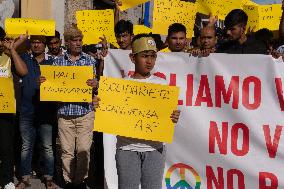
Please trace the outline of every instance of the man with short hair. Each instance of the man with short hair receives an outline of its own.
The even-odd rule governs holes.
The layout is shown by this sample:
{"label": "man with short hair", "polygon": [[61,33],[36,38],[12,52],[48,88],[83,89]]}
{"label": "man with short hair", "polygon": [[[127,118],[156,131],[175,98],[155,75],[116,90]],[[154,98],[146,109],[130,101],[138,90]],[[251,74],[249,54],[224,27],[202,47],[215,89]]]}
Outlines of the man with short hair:
{"label": "man with short hair", "polygon": [[166,48],[160,51],[161,52],[185,52],[187,49],[186,27],[183,24],[179,23],[175,23],[171,25],[170,25],[168,29],[168,35],[166,41],[168,45],[168,48]]}
{"label": "man with short hair", "polygon": [[217,43],[217,39],[216,32],[214,27],[208,27],[210,26],[202,28],[200,38],[201,45],[200,49],[203,50],[210,50],[215,51],[215,48]]}
{"label": "man with short hair", "polygon": [[127,50],[131,50],[131,42],[134,35],[133,32],[133,24],[128,20],[119,20],[115,26],[115,36],[120,49]]}
{"label": "man with short hair", "polygon": [[229,41],[223,44],[218,47],[217,52],[221,53],[238,54],[267,54],[267,48],[265,44],[261,41],[256,40],[253,36],[247,36],[246,33],[246,29],[248,18],[247,14],[242,10],[240,9],[234,9],[225,17],[225,21],[224,23],[226,28]]}
{"label": "man with short hair", "polygon": [[207,26],[203,28],[202,29],[200,33],[200,47],[192,49],[190,52],[191,52],[193,56],[202,56],[204,57],[209,56],[210,53],[214,53],[216,50],[217,39],[216,32],[215,28],[212,26]]}
{"label": "man with short hair", "polygon": [[64,51],[64,49],[60,46],[62,45],[62,41],[60,37],[60,33],[57,31],[55,31],[55,35],[53,36],[47,36],[46,38],[48,50],[47,54],[53,57],[53,58],[57,58],[59,56],[63,55]]}
{"label": "man with short hair", "polygon": [[45,36],[31,36],[30,39],[31,53],[29,52],[23,53],[21,56],[27,67],[29,72],[26,76],[22,77],[22,90],[19,121],[20,134],[22,139],[21,158],[21,178],[16,187],[18,189],[23,189],[32,185],[30,181],[32,172],[32,161],[34,145],[37,137],[39,138],[41,148],[40,155],[45,167],[44,166],[43,172],[45,184],[47,189],[55,189],[59,187],[53,182],[54,166],[54,161],[52,141],[52,133],[56,120],[56,106],[51,103],[45,102],[40,102],[39,91],[39,86],[37,81],[40,74],[40,65],[52,65],[53,59],[46,56],[45,52],[46,42]]}

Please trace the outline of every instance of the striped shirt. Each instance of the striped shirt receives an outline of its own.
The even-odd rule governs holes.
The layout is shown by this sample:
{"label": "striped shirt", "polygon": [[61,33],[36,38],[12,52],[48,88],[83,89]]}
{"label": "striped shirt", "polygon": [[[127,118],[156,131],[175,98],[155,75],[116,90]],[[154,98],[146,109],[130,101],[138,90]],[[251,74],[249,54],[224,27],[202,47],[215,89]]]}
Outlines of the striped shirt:
{"label": "striped shirt", "polygon": [[[54,66],[93,66],[93,70],[94,76],[96,73],[96,67],[98,63],[93,57],[87,54],[82,52],[79,58],[74,62],[73,63],[67,51],[63,56],[59,56],[58,58],[54,60]],[[85,115],[90,112],[94,110],[91,104],[87,103],[60,103],[59,110],[58,108],[58,113],[59,115],[70,116],[80,116]]]}

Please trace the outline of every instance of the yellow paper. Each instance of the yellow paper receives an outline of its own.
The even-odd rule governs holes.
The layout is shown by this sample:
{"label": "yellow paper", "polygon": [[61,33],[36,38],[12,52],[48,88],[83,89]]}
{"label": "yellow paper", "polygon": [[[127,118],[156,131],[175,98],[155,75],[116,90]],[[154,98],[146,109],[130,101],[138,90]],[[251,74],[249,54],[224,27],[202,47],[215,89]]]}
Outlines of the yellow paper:
{"label": "yellow paper", "polygon": [[259,28],[259,21],[258,6],[250,5],[245,5],[243,8],[243,9],[246,13],[248,16],[247,30],[248,29],[254,29],[254,31],[257,31]]}
{"label": "yellow paper", "polygon": [[279,4],[275,4],[271,5],[256,5],[258,6],[250,5],[246,5],[244,6],[244,10],[248,15],[249,19],[248,20],[248,26],[246,27],[254,27],[255,25],[255,30],[260,30],[258,29],[266,28],[270,30],[278,30],[281,18],[282,12],[281,5]]}
{"label": "yellow paper", "polygon": [[272,30],[277,30],[279,29],[279,25],[281,20],[282,11],[281,6],[283,5],[279,4],[275,4],[271,5],[261,5],[259,6],[260,28],[258,29],[265,28]]}
{"label": "yellow paper", "polygon": [[121,79],[102,77],[100,78],[99,97],[101,98],[100,107],[96,109],[96,117],[94,127],[96,131],[134,138],[171,143],[173,139],[174,130],[174,126],[170,118],[172,112],[177,109],[178,95],[179,88],[171,86],[145,83]]}
{"label": "yellow paper", "polygon": [[98,39],[104,35],[106,36],[108,42],[113,44],[116,45],[116,40],[114,30],[114,15],[113,10],[108,9],[106,10],[91,10],[77,11],[76,14],[77,24],[78,28],[82,31],[84,36],[83,41],[84,44],[96,44],[100,42],[102,40]]}
{"label": "yellow paper", "polygon": [[252,5],[257,6],[258,4],[250,0],[243,0],[242,2],[242,6],[247,5]]}
{"label": "yellow paper", "polygon": [[153,17],[153,26],[152,30],[154,34],[155,33],[165,35],[169,34],[168,33],[168,28],[171,24],[176,23],[180,23],[184,24],[187,30],[187,37],[190,38],[193,36],[193,31],[197,10],[197,4],[195,3],[191,3],[178,0],[174,1],[156,0],[155,0],[154,4]]}
{"label": "yellow paper", "polygon": [[197,0],[198,8],[198,12],[203,14],[208,15],[211,13],[214,15],[217,15],[219,19],[224,20],[226,16],[231,10],[235,9],[239,9],[242,7],[243,3],[241,0]]}
{"label": "yellow paper", "polygon": [[166,52],[171,52],[171,51],[168,47],[166,48],[165,48],[159,51],[159,52],[168,53]]}
{"label": "yellow paper", "polygon": [[148,27],[143,25],[134,25],[133,31],[134,29],[133,33],[134,31],[134,35],[141,34],[145,33],[148,34],[152,32],[151,28]]}
{"label": "yellow paper", "polygon": [[0,78],[0,113],[16,113],[16,103],[14,95],[14,88],[13,81],[12,77],[7,78],[1,77]]}
{"label": "yellow paper", "polygon": [[144,3],[150,0],[121,0],[122,4],[122,6],[120,6],[120,10],[123,11],[127,9],[131,8]]}
{"label": "yellow paper", "polygon": [[87,85],[86,81],[93,78],[93,66],[49,66],[43,65],[45,66],[40,66],[41,71],[41,75],[45,77],[46,81],[41,84],[40,89],[40,97],[41,101],[51,101],[72,102],[92,102],[92,88]]}
{"label": "yellow paper", "polygon": [[26,18],[9,18],[5,20],[5,29],[7,34],[12,35],[26,34],[27,30],[29,35],[35,35],[54,36],[55,34],[55,21],[53,20],[41,20]]}

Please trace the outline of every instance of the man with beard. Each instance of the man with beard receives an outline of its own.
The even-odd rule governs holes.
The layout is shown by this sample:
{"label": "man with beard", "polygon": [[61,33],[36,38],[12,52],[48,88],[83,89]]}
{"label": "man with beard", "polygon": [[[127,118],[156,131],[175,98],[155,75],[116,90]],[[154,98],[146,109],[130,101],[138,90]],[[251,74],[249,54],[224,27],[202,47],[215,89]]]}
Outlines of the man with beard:
{"label": "man with beard", "polygon": [[253,36],[247,36],[246,33],[246,29],[248,18],[247,14],[242,10],[240,9],[234,9],[226,16],[224,24],[227,31],[228,42],[225,43],[219,46],[217,50],[218,53],[240,54],[267,54],[267,48],[265,44],[261,41],[256,40]]}
{"label": "man with beard", "polygon": [[47,54],[53,57],[54,58],[59,57],[57,56],[63,55],[65,50],[61,47],[62,43],[62,41],[60,37],[60,33],[57,31],[55,31],[55,35],[54,36],[50,36],[46,37],[47,44],[48,50]]}

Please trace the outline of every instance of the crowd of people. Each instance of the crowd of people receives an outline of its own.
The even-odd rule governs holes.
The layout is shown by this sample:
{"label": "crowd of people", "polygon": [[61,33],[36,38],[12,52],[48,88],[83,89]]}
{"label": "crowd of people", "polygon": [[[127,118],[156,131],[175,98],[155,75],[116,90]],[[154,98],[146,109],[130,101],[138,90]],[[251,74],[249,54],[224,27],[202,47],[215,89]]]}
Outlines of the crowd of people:
{"label": "crowd of people", "polygon": [[[88,177],[91,145],[93,141],[93,131],[95,115],[94,111],[99,105],[101,100],[97,91],[100,76],[103,75],[104,59],[107,55],[109,46],[105,37],[101,37],[101,43],[96,45],[82,45],[83,34],[75,25],[64,31],[64,47],[59,33],[56,31],[54,36],[31,36],[25,34],[16,39],[10,38],[1,27],[0,30],[0,69],[8,70],[7,74],[0,77],[13,77],[17,102],[17,115],[11,114],[0,114],[0,176],[1,186],[5,189],[23,189],[31,186],[32,171],[32,161],[36,139],[38,139],[40,145],[39,158],[43,167],[43,181],[47,189],[55,189],[59,187],[54,178],[55,166],[55,144],[53,138],[58,138],[61,154],[63,176],[65,183],[64,188],[81,189],[86,188],[86,181]],[[131,50],[130,59],[135,65],[135,73],[125,79],[151,83],[168,84],[164,80],[150,74],[155,64],[158,52],[183,52],[193,56],[205,57],[213,53],[246,54],[270,54],[277,59],[284,55],[284,47],[281,40],[284,36],[284,13],[281,20],[279,32],[279,38],[275,39],[269,30],[263,29],[255,32],[251,31],[247,32],[248,16],[242,9],[234,9],[226,16],[224,24],[225,28],[216,28],[217,18],[211,15],[208,24],[199,31],[192,40],[186,38],[187,31],[183,24],[175,23],[168,27],[168,35],[165,42],[161,41],[161,36],[156,34],[140,34],[133,36],[133,25],[130,21],[122,20],[117,21],[114,30],[119,48],[123,50]],[[163,143],[117,136],[117,142],[116,161],[119,185],[118,189],[138,189],[141,183],[142,189],[160,189],[162,185],[162,180],[165,162],[165,147]],[[40,65],[69,66],[92,66],[95,77],[87,80],[85,84],[93,88],[93,103],[72,103],[42,102],[39,97],[40,91],[40,84],[48,80],[40,73]],[[14,184],[14,154],[14,137],[16,129],[20,130],[21,145],[20,149],[21,153],[18,182]],[[179,120],[180,111],[174,109],[170,117],[175,124]],[[20,53],[19,47],[26,49]]]}

